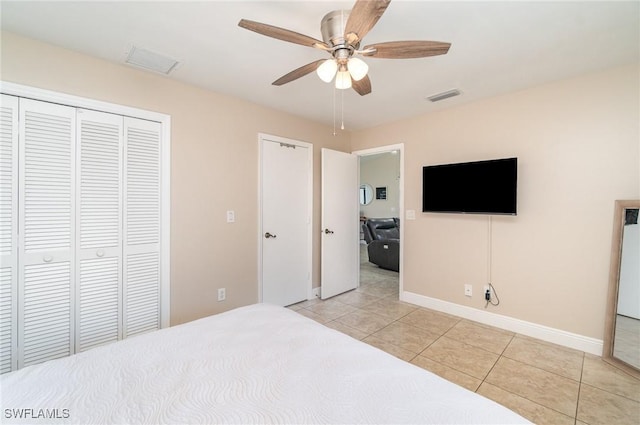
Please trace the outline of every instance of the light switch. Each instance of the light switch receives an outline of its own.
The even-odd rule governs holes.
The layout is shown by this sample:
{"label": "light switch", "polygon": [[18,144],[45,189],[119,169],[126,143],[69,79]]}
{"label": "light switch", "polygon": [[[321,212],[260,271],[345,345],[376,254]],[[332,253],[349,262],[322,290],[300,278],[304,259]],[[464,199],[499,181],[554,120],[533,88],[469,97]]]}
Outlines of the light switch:
{"label": "light switch", "polygon": [[228,210],[226,213],[227,222],[230,223],[236,222],[235,221],[235,212],[232,210]]}
{"label": "light switch", "polygon": [[415,210],[406,210],[405,215],[407,220],[415,220],[416,218]]}

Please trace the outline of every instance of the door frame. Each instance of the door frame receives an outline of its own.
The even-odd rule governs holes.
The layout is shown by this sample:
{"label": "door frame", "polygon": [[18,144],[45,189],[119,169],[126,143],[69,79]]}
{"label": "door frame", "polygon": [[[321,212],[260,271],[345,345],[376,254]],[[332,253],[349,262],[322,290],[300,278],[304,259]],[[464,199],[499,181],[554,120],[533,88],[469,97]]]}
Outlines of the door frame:
{"label": "door frame", "polygon": [[[385,153],[393,151],[398,151],[400,163],[399,166],[400,173],[399,186],[399,210],[398,215],[401,220],[400,230],[399,265],[399,299],[402,299],[403,291],[404,264],[403,260],[404,254],[405,234],[406,222],[404,201],[404,186],[405,166],[404,143],[403,143],[389,145],[354,151],[352,153],[360,157],[376,154]],[[360,178],[360,171],[358,171],[358,175]],[[360,180],[357,187],[361,184]],[[358,188],[354,188],[356,191]]]}
{"label": "door frame", "polygon": [[262,274],[263,268],[262,257],[263,251],[262,247],[264,230],[263,227],[263,212],[262,181],[263,141],[267,140],[307,148],[307,157],[309,166],[308,187],[308,197],[307,202],[309,214],[307,225],[308,247],[308,262],[309,268],[307,282],[307,299],[311,299],[315,298],[312,281],[313,261],[313,198],[314,194],[313,189],[313,144],[306,142],[263,133],[258,133],[258,230],[257,234],[258,264],[257,270],[258,296],[258,303],[263,303],[263,283]]}

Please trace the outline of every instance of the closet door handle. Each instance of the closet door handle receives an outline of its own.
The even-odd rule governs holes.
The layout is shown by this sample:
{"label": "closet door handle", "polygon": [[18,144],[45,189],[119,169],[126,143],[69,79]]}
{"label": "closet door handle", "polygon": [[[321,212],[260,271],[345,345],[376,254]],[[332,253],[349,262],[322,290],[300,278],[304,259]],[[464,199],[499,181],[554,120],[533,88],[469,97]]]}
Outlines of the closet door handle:
{"label": "closet door handle", "polygon": [[264,236],[268,239],[269,238],[275,238],[278,237],[274,234],[272,234],[268,232],[266,232]]}
{"label": "closet door handle", "polygon": [[48,263],[52,261],[53,259],[53,257],[51,256],[44,256],[43,258],[43,262]]}
{"label": "closet door handle", "polygon": [[99,248],[96,252],[96,256],[99,257],[103,257],[105,253],[104,250],[100,249]]}

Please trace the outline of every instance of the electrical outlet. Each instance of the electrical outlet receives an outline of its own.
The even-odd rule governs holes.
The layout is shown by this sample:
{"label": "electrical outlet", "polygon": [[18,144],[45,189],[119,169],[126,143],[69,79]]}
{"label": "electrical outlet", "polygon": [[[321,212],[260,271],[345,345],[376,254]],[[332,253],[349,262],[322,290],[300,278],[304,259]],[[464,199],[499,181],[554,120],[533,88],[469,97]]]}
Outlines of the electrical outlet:
{"label": "electrical outlet", "polygon": [[[483,293],[487,301],[491,299],[492,295],[492,293],[491,289],[489,285],[484,285],[483,289]],[[487,296],[487,292],[488,294],[488,299]]]}
{"label": "electrical outlet", "polygon": [[464,287],[464,292],[465,296],[471,297],[472,295],[472,285],[468,284],[465,284]]}
{"label": "electrical outlet", "polygon": [[226,298],[226,288],[219,288],[218,291],[218,298],[217,296],[218,301],[224,301]]}

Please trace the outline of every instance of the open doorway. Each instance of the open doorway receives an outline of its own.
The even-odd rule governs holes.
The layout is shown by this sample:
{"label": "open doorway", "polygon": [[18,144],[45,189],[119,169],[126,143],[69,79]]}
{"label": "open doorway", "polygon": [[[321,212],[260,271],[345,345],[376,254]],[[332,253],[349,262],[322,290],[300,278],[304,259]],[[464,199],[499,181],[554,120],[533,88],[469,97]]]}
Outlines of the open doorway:
{"label": "open doorway", "polygon": [[354,152],[359,158],[359,176],[360,222],[361,226],[360,239],[360,291],[370,291],[372,295],[398,298],[402,290],[402,234],[403,198],[402,194],[403,168],[403,145],[392,145],[378,148]]}

